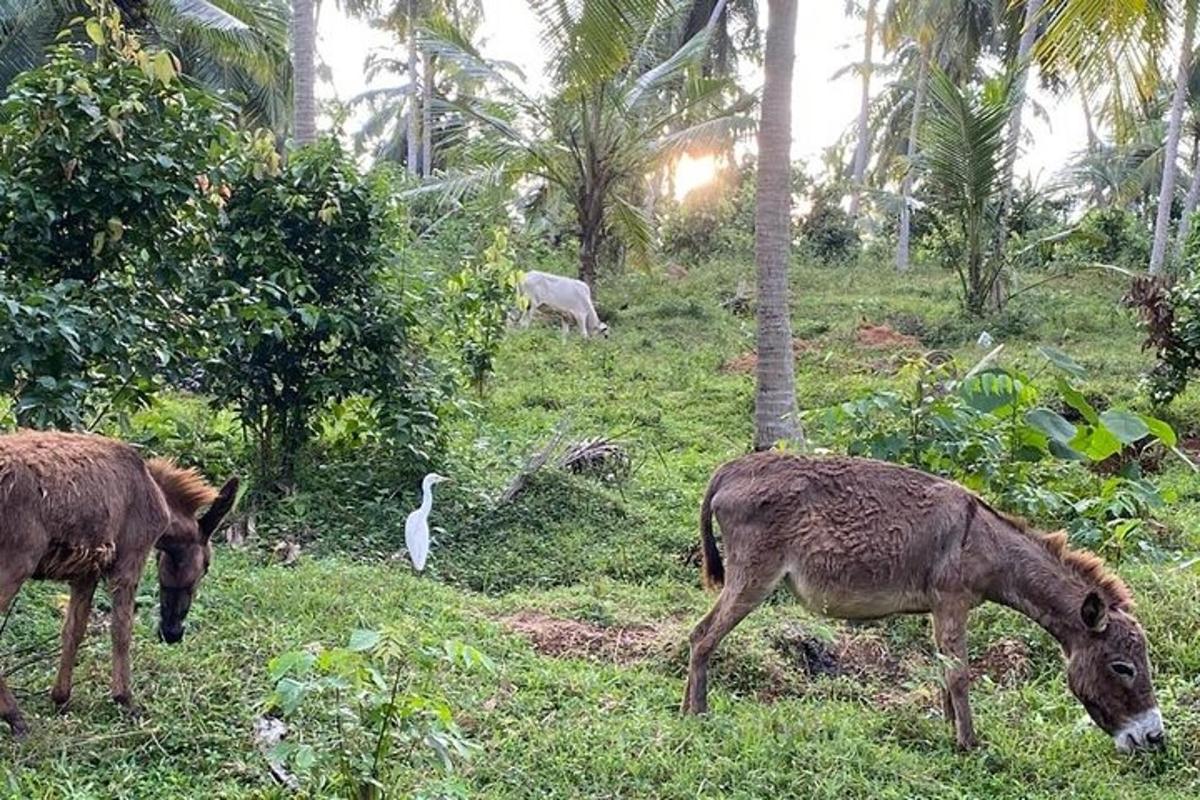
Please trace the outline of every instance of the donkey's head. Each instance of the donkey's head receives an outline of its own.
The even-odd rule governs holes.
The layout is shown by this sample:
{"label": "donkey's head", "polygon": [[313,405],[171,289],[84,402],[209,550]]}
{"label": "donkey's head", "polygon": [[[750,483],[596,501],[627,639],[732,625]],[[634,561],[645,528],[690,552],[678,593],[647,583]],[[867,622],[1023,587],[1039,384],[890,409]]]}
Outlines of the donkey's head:
{"label": "donkey's head", "polygon": [[[208,489],[210,501],[199,504],[180,502],[167,487],[163,487],[171,510],[171,520],[167,531],[158,541],[158,570],[160,589],[160,618],[159,637],[169,644],[179,643],[185,631],[184,621],[190,609],[198,584],[207,572],[211,559],[211,537],[233,505],[237,495],[238,478],[231,478],[218,493]],[[199,506],[208,506],[201,514]]]}
{"label": "donkey's head", "polygon": [[1087,593],[1079,611],[1084,631],[1070,649],[1067,669],[1068,683],[1072,692],[1081,702],[1094,722],[1113,737],[1117,750],[1125,754],[1144,747],[1160,747],[1165,741],[1164,729],[1151,680],[1145,635],[1137,620],[1124,607],[1108,604],[1097,591]]}

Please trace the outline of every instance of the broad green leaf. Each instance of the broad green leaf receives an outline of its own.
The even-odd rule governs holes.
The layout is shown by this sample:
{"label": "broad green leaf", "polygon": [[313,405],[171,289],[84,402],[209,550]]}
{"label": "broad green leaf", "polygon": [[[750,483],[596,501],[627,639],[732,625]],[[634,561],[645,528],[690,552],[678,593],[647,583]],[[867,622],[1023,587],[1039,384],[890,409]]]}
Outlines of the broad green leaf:
{"label": "broad green leaf", "polygon": [[1108,428],[1102,425],[1098,425],[1093,427],[1081,428],[1074,439],[1069,443],[1070,447],[1082,453],[1094,461],[1101,461],[1119,452],[1122,448],[1122,443]]}
{"label": "broad green leaf", "polygon": [[96,45],[103,45],[105,40],[104,32],[98,19],[93,18],[87,20],[85,24],[85,29],[88,36]]}
{"label": "broad green leaf", "polygon": [[1081,378],[1086,376],[1086,369],[1064,352],[1056,348],[1049,346],[1040,346],[1038,349],[1039,353],[1049,361],[1054,366],[1060,370],[1077,378]]}
{"label": "broad green leaf", "polygon": [[963,383],[961,390],[964,401],[973,408],[984,413],[993,414],[1012,407],[1019,399],[1023,385],[1006,372],[998,370],[989,370],[980,373]]}
{"label": "broad green leaf", "polygon": [[380,632],[376,631],[359,629],[354,631],[351,635],[348,647],[349,651],[360,652],[371,650],[377,646],[381,638]]}
{"label": "broad green leaf", "polygon": [[1076,426],[1051,409],[1043,408],[1036,408],[1026,413],[1026,421],[1031,425],[1044,433],[1053,440],[1065,444],[1070,442],[1075,436],[1077,432]]}
{"label": "broad green leaf", "polygon": [[1175,447],[1177,443],[1177,436],[1170,424],[1160,419],[1147,415],[1138,415],[1151,434],[1169,448]]}
{"label": "broad green leaf", "polygon": [[1080,392],[1059,376],[1057,380],[1057,385],[1065,403],[1079,413],[1087,423],[1094,425],[1098,423],[1100,417],[1094,408]]}
{"label": "broad green leaf", "polygon": [[1100,422],[1105,427],[1124,444],[1131,444],[1140,440],[1150,434],[1150,428],[1139,416],[1119,409],[1110,409],[1100,414]]}

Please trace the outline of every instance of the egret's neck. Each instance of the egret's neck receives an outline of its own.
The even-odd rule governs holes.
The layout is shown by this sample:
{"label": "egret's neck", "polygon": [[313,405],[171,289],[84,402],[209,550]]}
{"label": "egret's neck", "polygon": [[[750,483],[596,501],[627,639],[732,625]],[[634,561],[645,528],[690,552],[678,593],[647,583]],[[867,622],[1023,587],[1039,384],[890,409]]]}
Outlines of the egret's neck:
{"label": "egret's neck", "polygon": [[433,481],[425,481],[423,485],[423,497],[420,509],[427,514],[431,510],[433,497],[432,498]]}

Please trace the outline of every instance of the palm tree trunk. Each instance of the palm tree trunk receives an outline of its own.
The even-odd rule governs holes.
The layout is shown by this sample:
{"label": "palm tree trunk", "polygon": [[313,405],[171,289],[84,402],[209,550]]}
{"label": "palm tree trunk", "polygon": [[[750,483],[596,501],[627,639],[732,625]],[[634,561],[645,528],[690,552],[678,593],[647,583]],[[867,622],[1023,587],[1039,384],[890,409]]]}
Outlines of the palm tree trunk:
{"label": "palm tree trunk", "polygon": [[408,50],[407,70],[409,79],[408,90],[406,169],[411,174],[418,175],[418,154],[419,140],[417,58],[415,0],[407,0]]}
{"label": "palm tree trunk", "polygon": [[293,134],[296,145],[304,145],[313,142],[316,137],[315,76],[315,25],[313,0],[293,0],[292,6],[293,68]]}
{"label": "palm tree trunk", "polygon": [[875,34],[877,0],[868,0],[865,25],[864,61],[862,67],[862,86],[858,127],[859,137],[853,167],[853,185],[849,213],[852,219],[857,219],[859,214],[868,159],[869,141],[868,123],[873,46]]}
{"label": "palm tree trunk", "polygon": [[755,215],[755,242],[757,273],[757,355],[755,409],[755,449],[768,449],[778,442],[803,440],[796,416],[794,361],[790,323],[788,273],[791,245],[791,93],[794,62],[797,0],[768,0],[768,23],[764,61],[764,84],[758,140],[758,178]]}
{"label": "palm tree trunk", "polygon": [[434,72],[432,54],[425,50],[422,54],[423,65],[422,88],[422,124],[421,128],[422,138],[422,176],[427,177],[431,176],[433,159],[432,142],[432,105],[434,97]]}
{"label": "palm tree trunk", "polygon": [[1192,177],[1182,212],[1174,254],[1174,264],[1181,264],[1186,248],[1192,221],[1192,217],[1200,203],[1200,158],[1193,157],[1192,164]]}
{"label": "palm tree trunk", "polygon": [[930,44],[924,44],[921,49],[917,80],[914,96],[909,138],[906,154],[907,166],[902,185],[902,197],[899,234],[896,261],[897,270],[903,272],[908,271],[910,256],[911,222],[911,202],[914,179],[913,163],[917,152],[922,112],[928,87]]}
{"label": "palm tree trunk", "polygon": [[1184,27],[1169,124],[1162,178],[1160,186],[1153,247],[1148,272],[1153,275],[1160,274],[1164,264],[1170,229],[1171,211],[1174,198],[1178,167],[1177,159],[1184,107],[1187,101],[1193,42],[1197,15],[1197,0],[1187,0]]}
{"label": "palm tree trunk", "polygon": [[1036,40],[1038,19],[1045,0],[1027,0],[1023,22],[1022,34],[1018,48],[1016,67],[1019,72],[1013,89],[1016,99],[1009,117],[1003,178],[1003,190],[995,250],[997,258],[1002,254],[1007,239],[1008,223],[1014,192],[1014,174],[1023,126],[1023,112],[1029,73],[1032,68],[1030,56]]}

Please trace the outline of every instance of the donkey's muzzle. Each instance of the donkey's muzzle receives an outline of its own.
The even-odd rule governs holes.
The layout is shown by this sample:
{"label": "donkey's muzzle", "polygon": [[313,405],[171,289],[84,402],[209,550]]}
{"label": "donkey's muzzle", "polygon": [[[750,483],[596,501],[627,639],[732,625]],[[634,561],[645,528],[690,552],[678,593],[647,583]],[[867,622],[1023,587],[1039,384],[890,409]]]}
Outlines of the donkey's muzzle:
{"label": "donkey's muzzle", "polygon": [[177,626],[160,625],[158,633],[160,640],[168,644],[177,644],[184,638],[185,626],[181,624]]}

